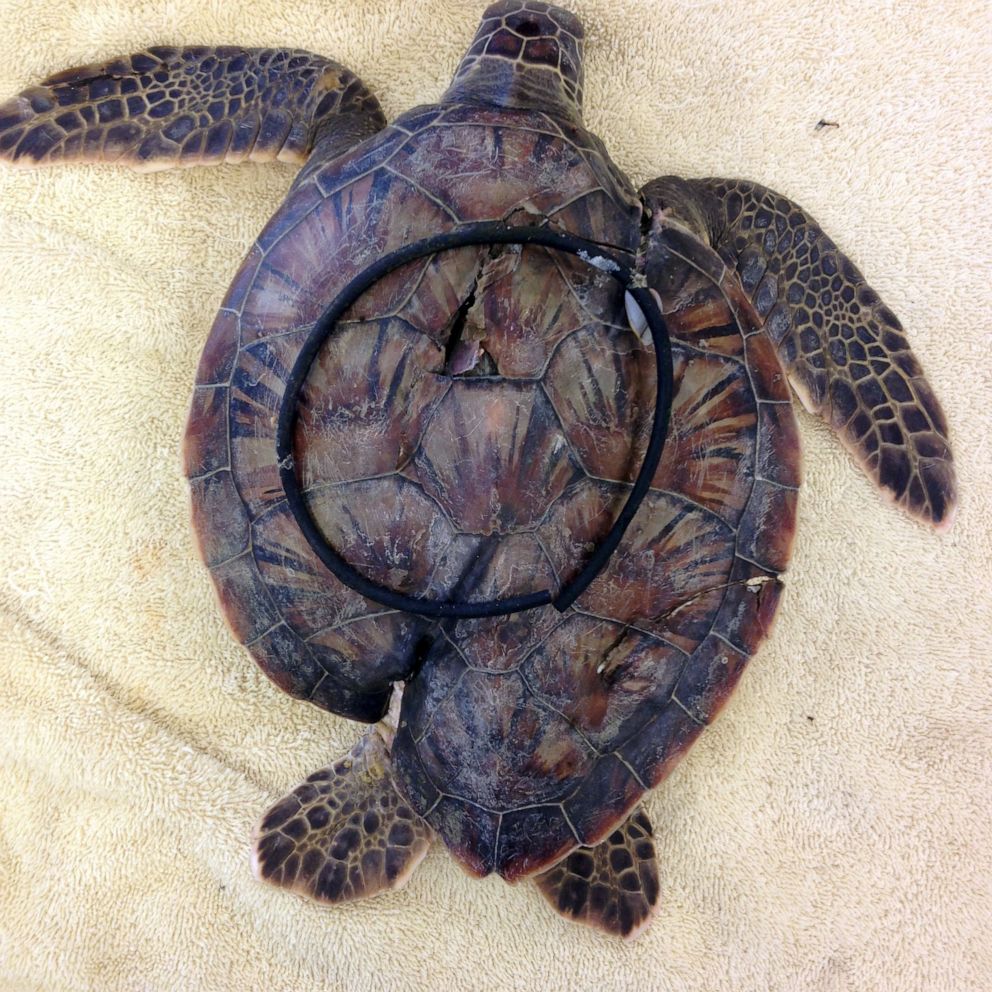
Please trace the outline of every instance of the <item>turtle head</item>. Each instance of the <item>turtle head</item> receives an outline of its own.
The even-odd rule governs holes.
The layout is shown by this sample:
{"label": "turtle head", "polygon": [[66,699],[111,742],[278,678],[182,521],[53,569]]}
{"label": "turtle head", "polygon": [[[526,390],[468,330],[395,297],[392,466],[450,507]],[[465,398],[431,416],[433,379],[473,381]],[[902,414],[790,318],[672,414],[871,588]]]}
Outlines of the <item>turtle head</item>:
{"label": "turtle head", "polygon": [[453,81],[441,101],[447,103],[476,103],[510,109],[540,110],[581,122],[583,73],[582,64],[584,30],[580,21],[569,12],[540,0],[501,0],[486,9],[470,49],[461,61]]}

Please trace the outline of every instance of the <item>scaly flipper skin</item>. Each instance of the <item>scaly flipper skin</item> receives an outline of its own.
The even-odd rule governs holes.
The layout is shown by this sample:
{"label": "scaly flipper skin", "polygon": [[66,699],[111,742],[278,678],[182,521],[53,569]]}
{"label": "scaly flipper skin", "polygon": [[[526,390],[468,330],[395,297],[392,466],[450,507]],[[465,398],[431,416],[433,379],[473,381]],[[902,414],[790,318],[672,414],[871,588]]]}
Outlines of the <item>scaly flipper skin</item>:
{"label": "scaly flipper skin", "polygon": [[428,851],[433,832],[397,794],[390,779],[388,750],[379,732],[373,729],[360,739],[346,757],[312,775],[267,812],[254,832],[252,866],[257,878],[327,903],[339,903],[401,887]]}
{"label": "scaly flipper skin", "polygon": [[736,270],[804,406],[827,422],[856,457],[867,475],[910,515],[944,530],[951,525],[956,501],[955,475],[945,416],[910,347],[900,323],[850,261],[800,207],[775,192],[749,181],[718,179],[685,180],[667,176],[647,184],[641,192],[650,208],[671,211],[712,245],[731,269]]}
{"label": "scaly flipper skin", "polygon": [[595,847],[579,847],[549,871],[534,878],[537,887],[554,908],[565,917],[594,926],[608,933],[628,939],[636,937],[650,921],[659,901],[659,880],[651,824],[643,810],[638,809],[604,841]]}
{"label": "scaly flipper skin", "polygon": [[16,165],[32,166],[60,162],[113,163],[145,171],[250,160],[304,163],[316,141],[331,133],[334,138],[321,152],[329,158],[375,133],[386,125],[377,101],[355,75],[339,64],[302,50],[196,46],[181,48],[153,47],[139,53],[57,73],[0,105],[0,158]]}

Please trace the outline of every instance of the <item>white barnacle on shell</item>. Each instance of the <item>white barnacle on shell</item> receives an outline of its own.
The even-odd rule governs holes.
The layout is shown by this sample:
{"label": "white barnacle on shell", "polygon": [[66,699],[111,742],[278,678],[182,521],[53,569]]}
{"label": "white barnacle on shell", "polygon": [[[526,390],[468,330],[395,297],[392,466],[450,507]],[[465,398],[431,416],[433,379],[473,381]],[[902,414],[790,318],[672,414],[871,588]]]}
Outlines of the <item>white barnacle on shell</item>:
{"label": "white barnacle on shell", "polygon": [[640,306],[630,292],[625,291],[624,298],[626,313],[628,321],[631,327],[642,341],[647,342],[650,336],[646,315]]}
{"label": "white barnacle on shell", "polygon": [[749,592],[756,593],[763,584],[773,581],[772,576],[755,576],[745,581],[745,586]]}
{"label": "white barnacle on shell", "polygon": [[620,265],[611,259],[598,255],[593,255],[583,249],[577,252],[579,258],[596,268],[602,271],[610,273],[618,273],[620,270]]}

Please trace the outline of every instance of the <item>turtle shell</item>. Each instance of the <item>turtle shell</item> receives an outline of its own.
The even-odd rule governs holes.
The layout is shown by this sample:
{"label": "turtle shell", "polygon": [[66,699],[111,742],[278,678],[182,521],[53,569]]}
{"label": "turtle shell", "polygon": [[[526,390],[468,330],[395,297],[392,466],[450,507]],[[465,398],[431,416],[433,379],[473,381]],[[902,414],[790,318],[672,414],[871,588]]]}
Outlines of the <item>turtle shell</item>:
{"label": "turtle shell", "polygon": [[[406,682],[392,756],[396,785],[469,871],[514,879],[544,869],[577,845],[597,844],[664,775],[717,712],[771,623],[792,541],[799,474],[796,430],[784,375],[745,295],[715,253],[667,216],[644,217],[639,199],[594,136],[543,114],[452,106],[417,109],[341,159],[309,163],[242,266],[215,322],[200,364],[185,444],[198,542],[233,631],[277,686],[335,712],[370,723],[384,714],[394,682]],[[312,552],[288,508],[275,461],[275,427],[289,371],[315,319],[349,281],[386,252],[466,223],[500,219],[528,225],[545,223],[624,253],[659,293],[672,338],[675,384],[669,439],[649,492],[609,565],[566,612],[547,607],[501,617],[439,622],[384,608],[338,582]],[[293,455],[308,506],[330,544],[368,578],[408,595],[479,600],[557,589],[576,574],[622,508],[644,456],[655,399],[653,354],[628,325],[619,284],[585,261],[549,248],[461,248],[410,263],[374,285],[352,307],[318,355],[301,395]]]}

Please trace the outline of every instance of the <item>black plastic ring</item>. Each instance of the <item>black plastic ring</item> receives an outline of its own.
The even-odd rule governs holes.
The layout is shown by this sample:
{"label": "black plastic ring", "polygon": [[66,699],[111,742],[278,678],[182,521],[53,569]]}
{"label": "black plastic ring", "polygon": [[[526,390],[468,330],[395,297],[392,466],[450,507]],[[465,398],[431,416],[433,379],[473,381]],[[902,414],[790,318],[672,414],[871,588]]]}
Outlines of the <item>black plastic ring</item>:
{"label": "black plastic ring", "polygon": [[[341,582],[379,604],[416,615],[457,619],[497,616],[548,605],[564,612],[584,591],[608,562],[647,492],[659,462],[668,430],[673,390],[673,370],[668,330],[653,296],[646,288],[635,287],[635,273],[622,258],[590,241],[541,227],[520,227],[491,222],[466,225],[457,230],[418,241],[383,256],[352,279],[318,318],[298,355],[288,379],[280,407],[276,438],[276,456],[286,500],[304,536],[320,560]],[[368,288],[404,263],[458,247],[493,244],[537,245],[571,253],[619,281],[644,313],[653,340],[656,366],[656,399],[652,429],[645,458],[628,498],[606,536],[596,548],[580,572],[554,596],[550,590],[496,600],[473,602],[406,596],[361,575],[328,544],[306,504],[297,480],[293,455],[293,440],[300,392],[319,351],[344,313]]]}

